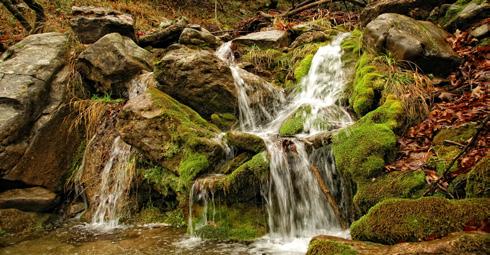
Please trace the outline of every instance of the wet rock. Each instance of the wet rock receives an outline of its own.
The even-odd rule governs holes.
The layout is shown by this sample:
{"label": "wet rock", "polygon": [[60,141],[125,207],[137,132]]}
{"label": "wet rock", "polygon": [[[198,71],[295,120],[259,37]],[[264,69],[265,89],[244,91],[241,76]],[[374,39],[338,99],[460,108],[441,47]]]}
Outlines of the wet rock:
{"label": "wet rock", "polygon": [[203,48],[208,48],[215,49],[219,47],[223,42],[218,38],[205,29],[203,28],[185,28],[180,36],[179,41],[180,44],[197,46]]}
{"label": "wet rock", "polygon": [[442,76],[448,73],[459,64],[460,60],[459,56],[455,53],[445,39],[450,36],[449,34],[432,23],[423,21],[418,21],[402,15],[389,13],[381,15],[367,25],[364,34],[364,39],[368,46],[374,48],[379,52],[387,51],[393,54],[394,57],[402,61],[408,61],[414,63],[424,71],[433,73]]}
{"label": "wet rock", "polygon": [[9,208],[13,208],[25,211],[42,212],[48,211],[53,208],[56,204],[57,200],[56,201],[57,196],[56,194],[44,188],[40,187],[32,187],[34,188],[18,189],[10,190],[0,193],[0,208],[5,209]]}
{"label": "wet rock", "polygon": [[257,153],[266,149],[263,139],[255,135],[248,133],[241,132],[237,131],[231,131],[226,134],[226,139],[229,145],[240,149]]}
{"label": "wet rock", "polygon": [[141,47],[145,47],[150,46],[156,48],[164,48],[169,46],[177,42],[180,38],[181,34],[186,27],[188,23],[185,19],[180,19],[176,23],[161,29],[151,34],[144,36],[140,38],[138,43]]}
{"label": "wet rock", "polygon": [[458,1],[450,6],[447,10],[445,16],[441,18],[440,23],[443,27],[449,31],[453,32],[457,29],[461,30],[465,30],[473,25],[486,18],[490,16],[490,4],[488,1],[476,0],[472,0],[470,1]]}
{"label": "wet rock", "polygon": [[47,220],[47,215],[37,213],[33,212],[26,212],[16,209],[0,209],[0,229],[4,230],[8,234],[33,234],[34,231],[42,230],[42,226]]}
{"label": "wet rock", "polygon": [[84,80],[88,83],[92,90],[100,93],[107,94],[117,97],[127,97],[128,81],[145,70],[149,71],[152,69],[151,64],[151,53],[139,47],[134,41],[129,38],[116,33],[106,35],[90,46],[79,55],[77,62],[77,67]]}
{"label": "wet rock", "polygon": [[471,35],[472,36],[476,38],[482,38],[488,36],[490,28],[490,24],[485,24],[481,25],[476,27],[477,28],[472,29],[470,33]]}
{"label": "wet rock", "polygon": [[327,34],[321,31],[311,31],[313,32],[308,32],[304,33],[297,37],[291,45],[290,48],[295,48],[305,44],[318,42],[322,42],[328,40],[329,38]]}
{"label": "wet rock", "polygon": [[245,35],[234,39],[234,42],[237,44],[250,46],[254,45],[258,46],[262,48],[278,48],[287,47],[289,44],[289,36],[287,31],[277,30],[272,30],[268,31],[257,32]]}
{"label": "wet rock", "polygon": [[81,42],[85,44],[94,43],[105,35],[112,33],[117,33],[135,40],[134,21],[132,16],[112,9],[89,6],[77,7],[79,6],[72,6],[72,17],[70,20],[70,24],[73,30]]}
{"label": "wet rock", "polygon": [[416,19],[423,19],[427,18],[432,10],[442,4],[453,2],[455,2],[451,0],[393,0],[389,1],[371,1],[363,10],[360,17],[362,25],[364,26],[374,19],[380,15],[384,13],[394,13],[406,15]]}
{"label": "wet rock", "polygon": [[143,94],[128,101],[119,116],[117,128],[123,140],[141,151],[145,157],[157,162],[178,176],[182,177],[182,183],[187,183],[199,174],[204,172],[222,158],[223,150],[221,143],[216,139],[219,131],[215,126],[202,119],[198,114],[188,107],[181,104],[166,94],[154,88],[150,88]]}
{"label": "wet rock", "polygon": [[490,214],[490,199],[485,198],[479,199],[451,200],[435,197],[426,197],[414,200],[408,199],[387,199],[371,208],[368,213],[351,225],[351,234],[353,239],[357,240],[377,242],[387,244],[392,244],[404,241],[418,241],[442,237],[452,232],[463,231],[468,223],[472,226],[481,226],[488,218]]}
{"label": "wet rock", "polygon": [[310,241],[307,255],[324,255],[347,254],[369,255],[388,254],[404,254],[408,255],[425,254],[449,254],[453,255],[464,254],[485,254],[490,252],[488,245],[488,234],[480,232],[472,232],[470,233],[462,232],[453,233],[441,239],[423,242],[406,243],[402,243],[390,246],[367,242],[356,241],[330,236],[317,236]]}
{"label": "wet rock", "polygon": [[[235,114],[238,110],[238,95],[230,68],[212,52],[200,49],[191,49],[183,46],[173,48],[168,52],[163,57],[156,65],[154,73],[156,78],[160,85],[159,89],[192,108],[208,120],[212,114]],[[247,72],[241,69],[236,69],[241,77],[249,86],[250,90],[248,96],[252,99],[251,106],[253,107],[259,104],[267,104],[268,100],[273,100],[274,90],[271,85],[256,75]]]}
{"label": "wet rock", "polygon": [[311,113],[311,106],[309,105],[304,105],[300,107],[294,112],[286,119],[284,121],[281,125],[279,132],[280,136],[292,136],[296,134],[300,133],[303,131],[305,122],[310,115]]}

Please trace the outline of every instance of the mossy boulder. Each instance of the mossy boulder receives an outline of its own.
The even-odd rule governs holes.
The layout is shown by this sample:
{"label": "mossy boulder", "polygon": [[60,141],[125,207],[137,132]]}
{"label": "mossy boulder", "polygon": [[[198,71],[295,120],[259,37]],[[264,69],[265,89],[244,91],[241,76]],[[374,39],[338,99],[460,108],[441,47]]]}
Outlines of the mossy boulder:
{"label": "mossy boulder", "polygon": [[379,16],[368,24],[364,32],[364,40],[368,46],[375,49],[380,52],[390,52],[397,60],[415,63],[419,67],[425,72],[443,76],[448,74],[452,70],[460,63],[461,59],[453,50],[445,39],[451,35],[433,23],[424,21],[418,21],[409,17],[393,13],[386,13]]}
{"label": "mossy boulder", "polygon": [[236,131],[231,131],[227,133],[226,134],[226,140],[228,143],[228,145],[232,146],[239,149],[256,153],[263,151],[266,149],[265,143],[264,143],[263,139],[256,135],[249,133],[242,132]]}
{"label": "mossy boulder", "polygon": [[301,106],[293,113],[282,123],[280,128],[279,131],[279,135],[282,136],[292,136],[296,134],[300,133],[303,131],[305,122],[311,112],[311,106],[309,105],[305,105]]}
{"label": "mossy boulder", "polygon": [[490,217],[490,199],[481,199],[449,200],[444,198],[432,197],[427,197],[414,200],[410,199],[386,199],[370,209],[368,213],[351,225],[351,234],[353,239],[357,240],[377,242],[387,244],[392,244],[405,241],[417,241],[442,237],[452,232],[463,231],[466,224],[479,224]]}
{"label": "mossy boulder", "polygon": [[466,183],[466,187],[465,189],[467,198],[483,197],[490,198],[490,160],[487,154],[487,157],[480,160],[474,168],[468,173]]}
{"label": "mossy boulder", "polygon": [[418,170],[420,171],[408,172],[392,172],[377,178],[361,183],[359,183],[357,192],[354,197],[354,203],[360,210],[362,214],[367,213],[370,208],[380,202],[388,198],[415,198],[421,196],[421,192],[427,185],[425,179],[425,172]]}
{"label": "mossy boulder", "polygon": [[299,82],[306,76],[307,76],[311,66],[314,55],[315,54],[308,54],[298,63],[294,70],[294,74],[295,80]]}
{"label": "mossy boulder", "polygon": [[194,219],[195,229],[195,234],[198,236],[206,239],[215,240],[244,241],[251,241],[264,235],[267,233],[267,214],[263,208],[254,206],[249,204],[235,204],[231,206],[219,203],[213,207],[215,208],[208,208],[207,217],[207,224],[204,224],[203,219],[199,217],[203,212],[203,207],[195,206],[193,215],[198,216]]}
{"label": "mossy boulder", "polygon": [[464,30],[468,28],[489,16],[490,12],[490,4],[485,0],[458,0],[449,7],[444,15],[439,22],[443,27],[449,31],[454,31],[457,29]]}
{"label": "mossy boulder", "polygon": [[407,243],[403,243],[392,245],[384,245],[368,242],[351,240],[330,236],[317,236],[311,240],[308,250],[308,255],[367,255],[392,254],[419,255],[422,254],[449,254],[453,255],[466,254],[488,254],[490,251],[488,244],[490,238],[487,233],[479,232],[457,232],[440,239],[422,242]]}
{"label": "mossy boulder", "polygon": [[234,114],[228,113],[215,113],[211,115],[210,122],[217,126],[218,127],[222,130],[228,130],[230,129],[237,124],[238,120],[236,116]]}
{"label": "mossy boulder", "polygon": [[221,160],[224,154],[223,146],[217,138],[219,129],[206,121],[198,114],[188,107],[181,104],[166,94],[155,88],[150,88],[143,94],[128,101],[120,113],[117,128],[123,140],[141,151],[146,158],[156,162],[180,178],[181,182],[188,183],[198,175],[203,173]]}

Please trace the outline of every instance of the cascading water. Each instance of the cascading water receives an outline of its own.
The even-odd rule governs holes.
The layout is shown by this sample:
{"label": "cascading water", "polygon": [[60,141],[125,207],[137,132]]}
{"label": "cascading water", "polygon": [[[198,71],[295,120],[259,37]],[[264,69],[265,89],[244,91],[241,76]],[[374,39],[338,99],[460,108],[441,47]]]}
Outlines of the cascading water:
{"label": "cascading water", "polygon": [[[239,68],[236,66],[231,47],[231,42],[226,43],[217,51],[217,55],[230,65],[239,97],[240,123],[241,131],[253,133],[262,137],[265,141],[270,158],[270,181],[266,199],[269,218],[269,228],[270,234],[265,239],[268,246],[278,244],[287,251],[294,251],[305,252],[310,237],[315,235],[328,233],[346,237],[347,233],[341,231],[338,207],[330,205],[325,193],[330,193],[332,197],[338,197],[342,200],[338,178],[329,147],[324,147],[319,149],[307,150],[304,139],[309,136],[338,129],[351,124],[352,120],[346,110],[338,105],[338,100],[344,89],[345,82],[343,73],[341,56],[342,52],[340,45],[342,40],[349,35],[345,33],[336,37],[331,44],[320,48],[314,56],[308,75],[302,80],[298,91],[287,103],[280,105],[281,112],[276,110],[280,108],[269,107],[270,111],[265,113],[250,108],[250,100],[247,93],[250,89],[240,76]],[[281,138],[278,133],[281,125],[291,116],[305,107],[310,110],[303,112],[304,126],[303,131],[293,137]],[[272,116],[268,122],[258,122],[264,117],[260,115]],[[320,181],[328,191],[322,190]],[[285,243],[292,243],[292,246],[284,246]],[[295,240],[301,240],[299,245]]]}

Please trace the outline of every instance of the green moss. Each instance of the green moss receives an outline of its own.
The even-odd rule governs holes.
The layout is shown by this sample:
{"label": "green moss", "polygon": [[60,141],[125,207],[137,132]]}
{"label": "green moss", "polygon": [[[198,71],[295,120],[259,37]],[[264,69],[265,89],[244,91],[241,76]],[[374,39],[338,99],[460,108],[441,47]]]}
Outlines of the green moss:
{"label": "green moss", "polygon": [[211,115],[211,122],[218,127],[223,130],[228,130],[232,128],[237,122],[237,120],[236,116],[230,113],[215,113]]}
{"label": "green moss", "polygon": [[476,132],[476,123],[470,123],[457,128],[450,127],[444,128],[439,131],[433,139],[433,144],[436,145],[443,145],[444,141],[448,140],[450,141],[464,144],[465,143],[470,139],[471,139]]}
{"label": "green moss", "polygon": [[313,60],[314,54],[308,54],[303,58],[295,68],[294,70],[294,74],[295,80],[299,82],[300,81],[304,78],[303,77],[307,76]]}
{"label": "green moss", "polygon": [[184,227],[186,224],[186,220],[184,215],[181,209],[174,209],[176,210],[169,211],[165,213],[164,220],[165,223],[169,224],[174,227]]}
{"label": "green moss", "polygon": [[361,30],[356,28],[356,29],[351,32],[350,36],[346,38],[342,41],[341,46],[343,53],[342,59],[344,63],[346,63],[349,65],[354,62],[357,61],[362,54],[362,40],[363,34]]}
{"label": "green moss", "polygon": [[457,22],[458,16],[466,7],[468,4],[473,3],[478,5],[482,4],[487,0],[458,0],[453,4],[449,7],[445,15],[440,21],[439,23],[444,27],[449,27],[456,22]]}
{"label": "green moss", "polygon": [[480,160],[480,161],[468,174],[466,182],[466,190],[465,188],[467,198],[483,197],[490,198],[490,160],[488,156],[485,158]]}
{"label": "green moss", "polygon": [[342,130],[333,137],[333,151],[339,171],[352,177],[355,182],[360,183],[372,178],[378,176],[383,172],[384,164],[393,158],[395,151],[396,141],[396,137],[393,131],[385,124],[377,124],[361,120],[351,127]]}
{"label": "green moss", "polygon": [[308,249],[307,255],[356,255],[359,253],[356,251],[351,247],[347,245],[337,242],[331,240],[327,240],[315,239],[310,242]]}
{"label": "green moss", "polygon": [[182,160],[179,166],[180,180],[185,183],[192,181],[196,176],[204,170],[209,167],[210,164],[206,155],[201,153],[190,153],[184,157],[186,158]]}
{"label": "green moss", "polygon": [[303,131],[305,121],[310,113],[311,113],[311,106],[309,105],[305,105],[300,107],[290,116],[283,122],[279,130],[280,137],[281,136],[292,136],[299,133]]}
{"label": "green moss", "polygon": [[385,175],[374,180],[361,183],[359,183],[357,192],[354,197],[354,204],[360,209],[362,214],[365,214],[371,207],[387,198],[415,198],[420,197],[422,189],[426,186],[425,175],[424,171],[416,171],[412,172],[393,172]]}
{"label": "green moss", "polygon": [[231,131],[226,134],[226,139],[228,143],[228,145],[235,147],[239,149],[248,151],[256,153],[260,152],[266,149],[264,141],[260,137],[253,134],[243,132]]}
{"label": "green moss", "polygon": [[158,208],[149,206],[149,207],[144,208],[137,214],[135,218],[135,222],[139,224],[160,223],[166,222],[165,221],[165,217],[164,215]]}
{"label": "green moss", "polygon": [[[207,224],[197,228],[194,233],[203,238],[214,240],[249,241],[253,240],[266,234],[267,230],[266,215],[264,210],[250,205],[236,204],[232,206],[224,205],[218,205],[214,208],[210,208],[208,212]],[[195,220],[196,227],[204,223],[197,220]]]}
{"label": "green moss", "polygon": [[351,234],[353,239],[357,240],[370,241],[388,244],[392,244],[407,241],[418,241],[433,238],[438,238],[446,235],[452,232],[462,231],[467,223],[477,223],[488,219],[490,215],[490,199],[484,199],[449,200],[442,198],[428,197],[414,200],[408,199],[388,199],[383,201],[371,208],[367,214],[351,225]]}
{"label": "green moss", "polygon": [[[433,147],[433,149],[435,153],[435,155],[430,158],[427,163],[428,166],[436,170],[439,175],[442,175],[453,159],[455,157],[461,152],[460,148],[456,146],[448,146],[438,145]],[[458,164],[455,164],[451,167],[450,172],[454,171],[458,169]]]}
{"label": "green moss", "polygon": [[374,64],[374,56],[367,53],[363,53],[359,59],[356,65],[353,86],[352,95],[350,99],[350,103],[358,116],[362,116],[370,111],[374,109],[379,99],[375,97],[383,88],[385,82],[382,75]]}
{"label": "green moss", "polygon": [[359,124],[382,124],[395,131],[402,127],[404,114],[404,109],[401,101],[393,96],[389,95],[386,99],[384,103],[374,111],[370,112],[365,116],[359,120]]}
{"label": "green moss", "polygon": [[229,190],[231,189],[237,192],[241,192],[245,193],[246,190],[256,187],[267,180],[269,175],[269,161],[267,157],[267,153],[265,151],[257,154],[230,174],[226,176],[224,183],[224,188]]}

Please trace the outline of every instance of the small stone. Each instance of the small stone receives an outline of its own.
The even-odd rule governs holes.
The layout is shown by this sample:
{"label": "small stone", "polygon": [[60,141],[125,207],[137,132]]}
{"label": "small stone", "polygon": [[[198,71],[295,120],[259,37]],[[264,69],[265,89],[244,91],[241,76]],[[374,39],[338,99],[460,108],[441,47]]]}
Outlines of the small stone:
{"label": "small stone", "polygon": [[482,38],[488,35],[489,30],[490,26],[490,24],[484,24],[475,28],[470,32],[471,36],[475,37],[476,38]]}

